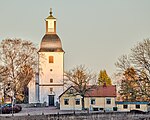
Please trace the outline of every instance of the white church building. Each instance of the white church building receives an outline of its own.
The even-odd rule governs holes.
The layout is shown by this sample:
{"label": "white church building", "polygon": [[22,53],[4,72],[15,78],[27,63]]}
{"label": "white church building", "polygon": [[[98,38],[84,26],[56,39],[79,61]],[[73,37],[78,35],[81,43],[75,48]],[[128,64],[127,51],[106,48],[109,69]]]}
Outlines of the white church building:
{"label": "white church building", "polygon": [[60,39],[56,32],[56,19],[52,14],[52,9],[50,12],[50,16],[47,17],[45,21],[46,23],[46,32],[41,41],[40,48],[38,52],[38,63],[39,61],[38,70],[38,74],[36,75],[36,79],[31,81],[29,84],[29,103],[46,103],[47,106],[56,106],[56,105],[59,101],[59,96],[64,90],[64,80],[63,76],[64,72],[64,51],[62,48],[61,40]]}

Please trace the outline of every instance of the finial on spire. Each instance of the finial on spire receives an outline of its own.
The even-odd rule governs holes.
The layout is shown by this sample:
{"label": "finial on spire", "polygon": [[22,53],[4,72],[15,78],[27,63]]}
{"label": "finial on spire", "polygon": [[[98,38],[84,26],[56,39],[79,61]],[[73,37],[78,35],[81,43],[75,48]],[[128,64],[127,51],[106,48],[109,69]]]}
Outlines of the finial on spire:
{"label": "finial on spire", "polygon": [[50,8],[50,15],[52,15],[52,8]]}

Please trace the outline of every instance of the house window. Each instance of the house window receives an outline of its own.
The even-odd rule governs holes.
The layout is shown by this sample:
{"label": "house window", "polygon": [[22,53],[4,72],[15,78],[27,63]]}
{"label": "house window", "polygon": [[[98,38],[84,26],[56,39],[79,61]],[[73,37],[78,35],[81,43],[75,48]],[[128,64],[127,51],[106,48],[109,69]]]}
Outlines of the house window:
{"label": "house window", "polygon": [[91,104],[94,105],[95,105],[95,99],[91,99]]}
{"label": "house window", "polygon": [[54,63],[54,57],[53,56],[49,56],[49,63]]}
{"label": "house window", "polygon": [[136,105],[136,108],[140,108],[140,105]]}
{"label": "house window", "polygon": [[80,99],[75,99],[75,101],[76,105],[80,105]]}
{"label": "house window", "polygon": [[106,99],[106,104],[111,104],[111,99]]}
{"label": "house window", "polygon": [[53,79],[50,79],[50,83],[53,83]]}
{"label": "house window", "polygon": [[103,108],[99,108],[100,111],[101,109],[101,111],[105,109]]}
{"label": "house window", "polygon": [[128,108],[128,105],[123,105],[123,108],[126,109]]}
{"label": "house window", "polygon": [[69,99],[64,99],[64,105],[69,105]]}

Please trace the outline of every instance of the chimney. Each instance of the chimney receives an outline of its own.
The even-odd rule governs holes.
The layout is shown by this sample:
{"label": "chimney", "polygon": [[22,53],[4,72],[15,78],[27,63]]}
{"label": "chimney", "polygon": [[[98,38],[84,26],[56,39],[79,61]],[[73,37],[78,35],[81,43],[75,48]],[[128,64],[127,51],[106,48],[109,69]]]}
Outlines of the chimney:
{"label": "chimney", "polygon": [[103,87],[107,87],[106,82],[104,82]]}

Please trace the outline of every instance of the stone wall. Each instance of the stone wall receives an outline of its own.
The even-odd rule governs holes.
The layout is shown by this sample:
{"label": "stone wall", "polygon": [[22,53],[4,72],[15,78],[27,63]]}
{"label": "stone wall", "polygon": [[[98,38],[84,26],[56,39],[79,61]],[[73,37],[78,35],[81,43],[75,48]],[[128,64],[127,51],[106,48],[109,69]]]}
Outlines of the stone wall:
{"label": "stone wall", "polygon": [[87,114],[89,113],[72,114],[57,114],[43,115],[29,116],[31,115],[25,116],[14,116],[4,117],[0,117],[0,120],[150,120],[150,113],[143,114],[139,114],[123,113],[119,113],[115,112],[117,113],[91,113]]}

